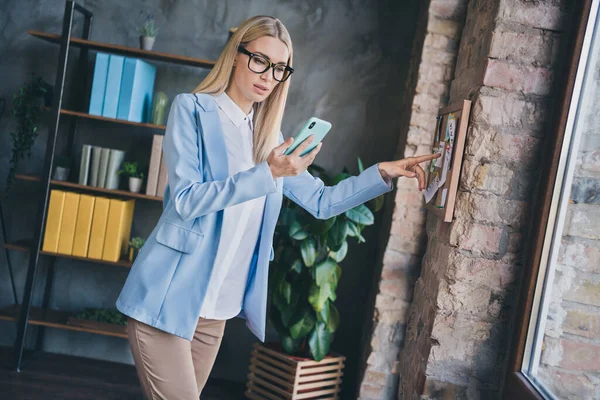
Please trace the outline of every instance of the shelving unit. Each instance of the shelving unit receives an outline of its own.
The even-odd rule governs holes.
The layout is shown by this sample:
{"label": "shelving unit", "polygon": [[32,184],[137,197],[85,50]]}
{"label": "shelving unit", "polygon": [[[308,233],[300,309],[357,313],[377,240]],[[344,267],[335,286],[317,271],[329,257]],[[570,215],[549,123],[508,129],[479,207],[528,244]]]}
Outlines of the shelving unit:
{"label": "shelving unit", "polygon": [[[2,246],[10,250],[28,252],[28,267],[22,303],[0,309],[0,320],[14,321],[17,325],[17,336],[14,346],[14,363],[16,370],[20,371],[24,363],[24,346],[28,326],[38,326],[35,348],[31,357],[35,358],[35,352],[41,351],[45,328],[63,329],[126,338],[125,327],[113,326],[94,328],[71,325],[67,323],[70,313],[48,308],[54,277],[55,259],[60,258],[67,258],[127,268],[131,268],[131,262],[123,260],[116,262],[111,262],[41,251],[50,191],[50,187],[60,187],[79,192],[92,192],[115,198],[131,198],[147,200],[154,204],[161,204],[163,199],[159,197],[119,190],[111,190],[51,179],[51,173],[53,169],[59,124],[68,124],[68,149],[73,152],[80,119],[96,120],[132,126],[164,132],[166,126],[147,123],[139,123],[91,115],[87,113],[89,98],[87,82],[90,76],[88,57],[90,51],[98,51],[162,62],[202,68],[212,68],[216,62],[207,60],[92,41],[91,32],[93,13],[74,1],[68,0],[65,5],[61,35],[29,30],[31,36],[59,45],[59,51],[52,108],[45,108],[52,116],[52,124],[49,128],[43,167],[39,175],[16,174],[16,180],[33,182],[33,191],[37,190],[39,195],[36,219],[31,239],[6,243]],[[65,109],[63,103],[68,57],[71,47],[79,49],[79,57],[75,64],[76,78],[73,90],[75,109]],[[41,307],[31,306],[35,278],[40,256],[44,256],[49,258],[45,288]],[[84,18],[81,37],[73,37],[73,21],[77,12]]]}

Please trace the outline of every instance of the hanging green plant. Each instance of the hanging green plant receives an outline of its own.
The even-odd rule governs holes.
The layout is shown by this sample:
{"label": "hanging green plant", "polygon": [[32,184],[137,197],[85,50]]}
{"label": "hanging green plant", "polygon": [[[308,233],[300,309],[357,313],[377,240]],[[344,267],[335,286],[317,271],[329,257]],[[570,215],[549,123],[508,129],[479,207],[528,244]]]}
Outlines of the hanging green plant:
{"label": "hanging green plant", "polygon": [[[383,207],[383,195],[364,204],[353,208],[344,213],[326,220],[319,220],[285,197],[275,232],[274,241],[275,257],[270,267],[269,286],[269,316],[278,333],[283,349],[290,355],[309,357],[319,361],[326,357],[339,324],[339,314],[335,304],[337,286],[342,274],[342,269],[339,264],[347,255],[349,238],[353,238],[360,243],[365,241],[361,234],[364,227],[374,223],[374,213]],[[331,185],[353,176],[346,170],[331,179],[322,167],[314,165],[309,168],[309,172],[323,180],[326,185]],[[363,171],[362,162],[358,159],[359,172]]]}
{"label": "hanging green plant", "polygon": [[52,97],[52,87],[40,77],[32,74],[31,81],[24,83],[13,96],[13,108],[12,112],[17,124],[16,131],[10,133],[12,140],[12,151],[7,179],[7,188],[6,192],[8,192],[12,185],[16,171],[20,161],[31,157],[31,149],[38,134],[38,126],[42,105],[50,106]]}
{"label": "hanging green plant", "polygon": [[123,326],[127,326],[127,317],[115,309],[101,308],[87,308],[82,311],[74,315],[75,318],[94,321],[101,322]]}

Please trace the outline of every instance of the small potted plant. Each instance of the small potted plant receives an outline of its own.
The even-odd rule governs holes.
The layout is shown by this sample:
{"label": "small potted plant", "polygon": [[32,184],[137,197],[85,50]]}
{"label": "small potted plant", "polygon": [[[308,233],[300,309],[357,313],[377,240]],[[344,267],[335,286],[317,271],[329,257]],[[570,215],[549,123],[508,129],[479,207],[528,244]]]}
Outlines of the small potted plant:
{"label": "small potted plant", "polygon": [[71,162],[69,157],[65,156],[58,156],[55,163],[54,178],[56,180],[64,181],[68,180]]}
{"label": "small potted plant", "polygon": [[143,245],[144,245],[145,241],[143,238],[139,237],[134,237],[130,240],[129,245],[129,254],[128,252],[130,262],[133,262]]}
{"label": "small potted plant", "polygon": [[144,174],[139,168],[137,162],[124,162],[122,168],[118,172],[119,175],[123,174],[129,177],[129,190],[134,193],[138,193],[140,190],[143,182]]}
{"label": "small potted plant", "polygon": [[[144,50],[152,50],[155,40],[159,30],[155,24],[154,17],[151,13],[146,13],[145,18],[137,30],[140,35],[140,48]],[[142,10],[140,13],[140,17],[143,17],[144,13]]]}

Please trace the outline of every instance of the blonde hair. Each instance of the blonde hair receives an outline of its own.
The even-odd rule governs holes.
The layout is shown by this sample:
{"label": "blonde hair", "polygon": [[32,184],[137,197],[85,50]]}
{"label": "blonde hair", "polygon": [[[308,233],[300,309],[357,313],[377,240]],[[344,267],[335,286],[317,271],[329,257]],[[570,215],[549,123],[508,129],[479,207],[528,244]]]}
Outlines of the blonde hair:
{"label": "blonde hair", "polygon": [[[279,39],[287,46],[289,53],[288,65],[292,67],[293,51],[290,35],[281,20],[268,16],[256,16],[248,19],[240,25],[228,42],[212,69],[203,81],[196,87],[192,93],[204,93],[217,95],[223,92],[229,87],[233,69],[233,63],[240,45],[245,45],[252,41],[265,36],[269,36]],[[272,149],[278,145],[278,138],[289,87],[290,79],[283,82],[278,83],[271,94],[262,102],[254,104],[254,147],[253,152],[254,160],[257,164],[266,160]]]}

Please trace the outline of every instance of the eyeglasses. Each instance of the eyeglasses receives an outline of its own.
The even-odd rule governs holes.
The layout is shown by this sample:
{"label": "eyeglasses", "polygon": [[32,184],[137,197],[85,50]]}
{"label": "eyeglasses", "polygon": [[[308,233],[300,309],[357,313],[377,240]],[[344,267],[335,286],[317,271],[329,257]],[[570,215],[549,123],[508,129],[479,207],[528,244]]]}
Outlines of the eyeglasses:
{"label": "eyeglasses", "polygon": [[269,59],[259,54],[253,53],[244,48],[240,46],[238,47],[238,51],[249,56],[248,64],[248,68],[254,73],[261,74],[265,72],[271,68],[273,68],[273,76],[276,81],[283,82],[287,80],[294,71],[294,69],[284,64],[279,64],[271,63]]}

